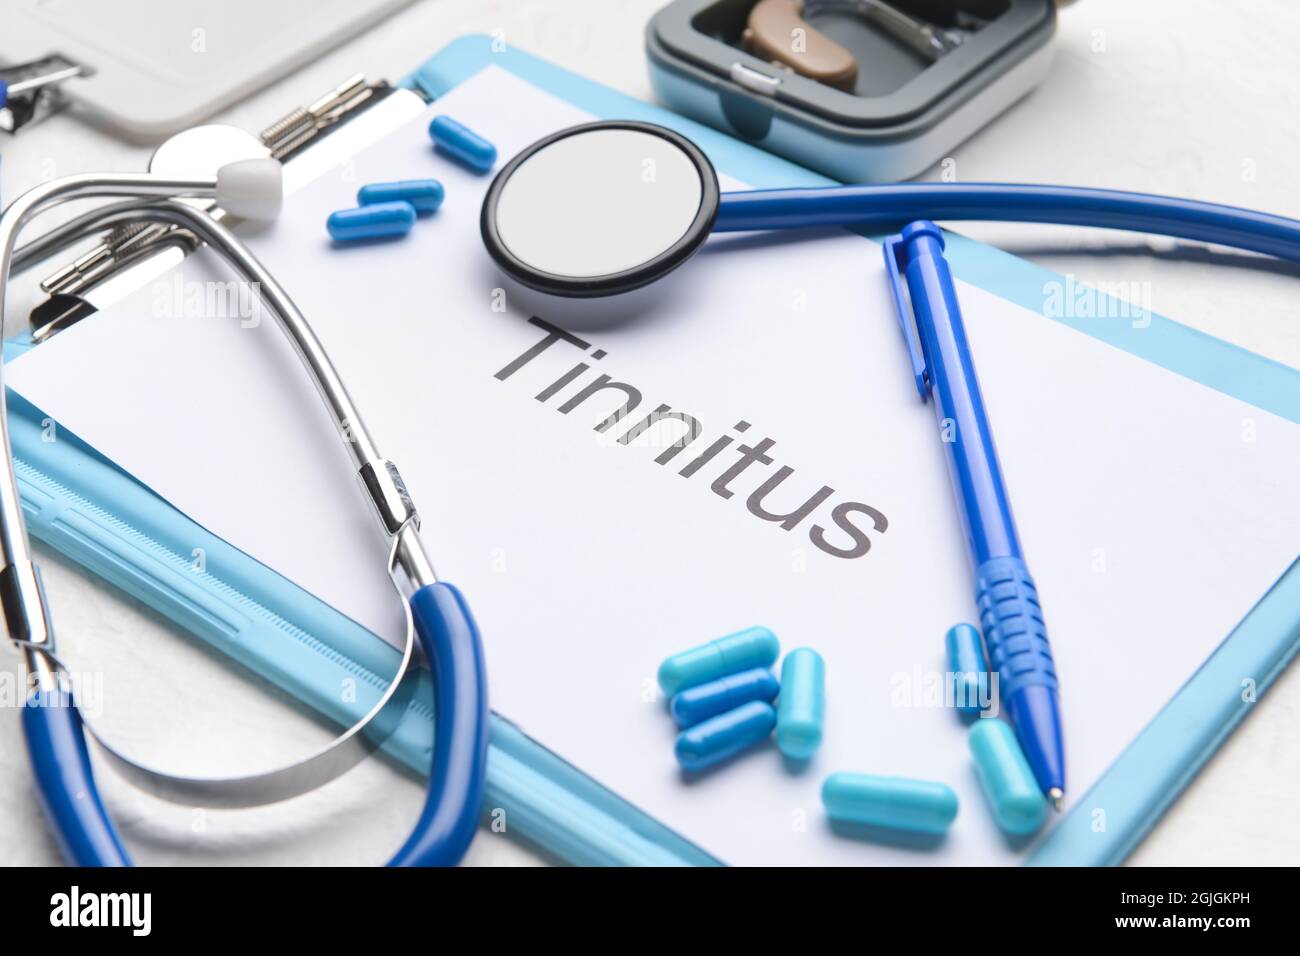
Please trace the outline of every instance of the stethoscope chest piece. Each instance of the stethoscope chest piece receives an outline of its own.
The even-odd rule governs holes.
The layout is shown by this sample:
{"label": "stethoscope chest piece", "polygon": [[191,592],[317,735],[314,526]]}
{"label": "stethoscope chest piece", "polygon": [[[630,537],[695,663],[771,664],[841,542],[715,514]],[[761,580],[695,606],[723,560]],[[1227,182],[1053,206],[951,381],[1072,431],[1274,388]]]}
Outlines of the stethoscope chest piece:
{"label": "stethoscope chest piece", "polygon": [[485,197],[480,221],[482,236],[489,254],[506,275],[529,290],[569,298],[614,296],[636,290],[667,274],[689,258],[709,236],[718,211],[719,189],[716,174],[703,152],[685,137],[657,125],[630,121],[604,121],[574,126],[544,138],[525,149],[500,171]]}

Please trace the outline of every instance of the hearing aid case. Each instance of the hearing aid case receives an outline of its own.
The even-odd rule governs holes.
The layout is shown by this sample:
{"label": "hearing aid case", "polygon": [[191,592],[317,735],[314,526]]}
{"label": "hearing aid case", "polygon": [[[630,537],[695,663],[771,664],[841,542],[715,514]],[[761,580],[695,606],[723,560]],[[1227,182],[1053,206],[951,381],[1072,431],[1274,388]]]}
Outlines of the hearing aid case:
{"label": "hearing aid case", "polygon": [[809,20],[808,25],[854,53],[859,73],[851,90],[836,89],[751,54],[742,47],[742,35],[755,0],[675,0],[653,17],[646,31],[650,78],[659,97],[673,109],[843,182],[890,182],[915,177],[1031,90],[1050,67],[1055,21],[1054,0],[890,0],[904,12],[936,25],[953,26],[957,9],[986,21],[959,46],[932,63],[852,13],[826,13]]}

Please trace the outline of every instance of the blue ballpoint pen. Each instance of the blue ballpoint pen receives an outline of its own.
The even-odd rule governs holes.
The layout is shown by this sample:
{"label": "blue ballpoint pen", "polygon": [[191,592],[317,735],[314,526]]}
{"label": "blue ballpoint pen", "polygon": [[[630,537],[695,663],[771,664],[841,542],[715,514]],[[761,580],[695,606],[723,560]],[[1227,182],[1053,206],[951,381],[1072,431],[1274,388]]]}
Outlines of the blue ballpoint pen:
{"label": "blue ballpoint pen", "polygon": [[[940,229],[929,220],[917,220],[884,242],[884,256],[918,391],[924,400],[932,395],[950,457],[950,475],[965,522],[974,571],[977,606],[992,670],[997,671],[999,699],[1042,790],[1059,811],[1064,801],[1064,760],[1056,675],[1035,585],[1024,562],[964,328],[952,276],[943,254],[944,242]],[[904,280],[910,294],[912,321],[904,297]]]}

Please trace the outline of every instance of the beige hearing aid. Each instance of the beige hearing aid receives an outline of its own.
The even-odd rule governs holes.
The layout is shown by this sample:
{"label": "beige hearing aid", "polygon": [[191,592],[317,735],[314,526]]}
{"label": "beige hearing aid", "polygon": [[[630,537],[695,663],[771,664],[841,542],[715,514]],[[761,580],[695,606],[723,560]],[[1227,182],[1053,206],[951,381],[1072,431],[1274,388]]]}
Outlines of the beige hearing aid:
{"label": "beige hearing aid", "polygon": [[968,14],[957,12],[958,27],[941,27],[913,17],[884,0],[759,0],[751,10],[741,42],[747,51],[788,67],[796,73],[846,91],[853,90],[859,67],[853,53],[811,26],[805,17],[834,12],[854,14],[898,40],[933,63],[958,46],[985,21]]}
{"label": "beige hearing aid", "polygon": [[852,53],[809,25],[803,17],[803,0],[759,0],[751,10],[742,38],[744,48],[755,55],[786,66],[799,74],[840,89],[851,90],[857,78],[858,66]]}

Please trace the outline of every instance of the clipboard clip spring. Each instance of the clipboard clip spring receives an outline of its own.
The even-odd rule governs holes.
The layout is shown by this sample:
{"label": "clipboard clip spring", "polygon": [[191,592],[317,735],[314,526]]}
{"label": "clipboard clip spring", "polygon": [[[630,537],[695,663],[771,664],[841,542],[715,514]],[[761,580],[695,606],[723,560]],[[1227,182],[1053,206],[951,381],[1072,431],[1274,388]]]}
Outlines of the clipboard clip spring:
{"label": "clipboard clip spring", "polygon": [[283,160],[362,107],[390,92],[391,88],[385,81],[369,85],[363,73],[358,72],[308,106],[297,107],[263,130],[259,137],[274,158]]}

